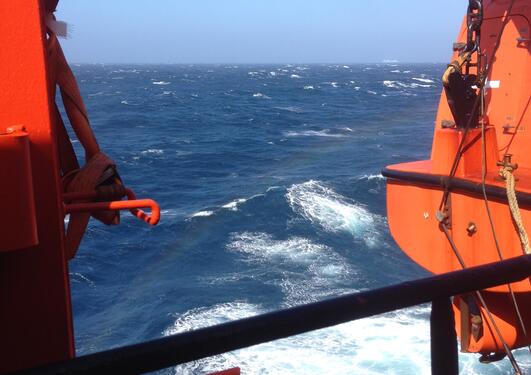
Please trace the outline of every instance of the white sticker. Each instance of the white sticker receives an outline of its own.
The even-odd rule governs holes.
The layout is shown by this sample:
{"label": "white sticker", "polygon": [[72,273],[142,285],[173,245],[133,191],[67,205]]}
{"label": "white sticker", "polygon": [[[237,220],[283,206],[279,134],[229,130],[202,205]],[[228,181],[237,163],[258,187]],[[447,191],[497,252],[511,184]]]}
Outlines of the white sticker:
{"label": "white sticker", "polygon": [[490,80],[492,81],[487,81],[485,87],[487,88],[494,89],[498,89],[500,86],[500,81],[498,80]]}

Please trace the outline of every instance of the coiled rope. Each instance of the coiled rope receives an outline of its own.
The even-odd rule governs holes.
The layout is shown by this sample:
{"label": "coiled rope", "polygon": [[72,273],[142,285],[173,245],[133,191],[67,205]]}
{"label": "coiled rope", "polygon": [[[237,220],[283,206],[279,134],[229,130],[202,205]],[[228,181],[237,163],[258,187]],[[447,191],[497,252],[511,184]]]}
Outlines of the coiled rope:
{"label": "coiled rope", "polygon": [[[65,111],[73,130],[84,149],[86,163],[81,168],[56,102],[53,116],[57,137],[58,151],[62,176],[61,182],[63,193],[94,191],[102,192],[97,198],[104,201],[121,199],[125,194],[125,189],[113,161],[101,151],[90,125],[88,115],[77,82],[61,48],[56,32],[59,24],[62,33],[66,33],[66,27],[63,23],[55,21],[54,12],[59,0],[46,0],[46,29],[47,33],[46,46],[48,69],[48,81],[51,97],[55,99],[58,86],[60,92]],[[67,259],[72,259],[75,255],[83,237],[89,221],[93,217],[108,225],[119,225],[120,211],[110,211],[72,213],[66,229],[65,246]]]}

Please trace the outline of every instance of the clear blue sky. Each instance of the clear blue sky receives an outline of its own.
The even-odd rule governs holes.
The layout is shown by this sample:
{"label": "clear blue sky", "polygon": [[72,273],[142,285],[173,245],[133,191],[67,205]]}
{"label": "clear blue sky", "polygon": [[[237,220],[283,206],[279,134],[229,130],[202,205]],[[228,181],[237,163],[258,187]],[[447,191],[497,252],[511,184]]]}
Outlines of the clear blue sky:
{"label": "clear blue sky", "polygon": [[72,62],[137,63],[203,63],[362,62],[379,62],[385,59],[394,59],[404,62],[447,62],[451,54],[451,47],[466,10],[467,0],[428,1],[411,0],[60,0],[57,18],[66,21],[72,26],[70,39],[62,41],[68,59]]}

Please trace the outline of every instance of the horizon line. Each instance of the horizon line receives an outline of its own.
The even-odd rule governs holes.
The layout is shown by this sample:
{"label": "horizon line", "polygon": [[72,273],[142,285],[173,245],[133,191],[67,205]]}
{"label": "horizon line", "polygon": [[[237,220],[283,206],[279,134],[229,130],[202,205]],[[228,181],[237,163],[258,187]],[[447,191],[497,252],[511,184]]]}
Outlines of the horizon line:
{"label": "horizon line", "polygon": [[375,62],[83,62],[73,61],[69,64],[86,65],[102,65],[106,64],[111,65],[127,64],[134,65],[366,65],[383,64],[387,65],[398,64],[448,64],[448,62],[432,62],[428,61],[422,62],[412,62],[392,61],[381,62],[383,61]]}

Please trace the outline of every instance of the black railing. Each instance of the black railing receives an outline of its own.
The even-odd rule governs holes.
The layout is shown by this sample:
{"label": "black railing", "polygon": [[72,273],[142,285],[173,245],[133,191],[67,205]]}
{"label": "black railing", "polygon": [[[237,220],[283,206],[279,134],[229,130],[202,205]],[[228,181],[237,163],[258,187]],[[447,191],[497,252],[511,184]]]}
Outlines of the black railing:
{"label": "black railing", "polygon": [[327,300],[295,307],[170,336],[151,341],[83,356],[62,362],[20,372],[26,374],[135,374],[153,371],[247,347],[363,318],[433,301],[431,330],[432,348],[432,374],[457,374],[457,348],[450,297],[509,283],[520,281],[531,276],[531,255],[524,255],[516,258],[494,263],[407,282],[391,286],[363,292],[345,295]]}

